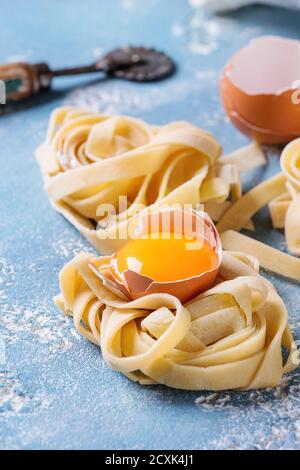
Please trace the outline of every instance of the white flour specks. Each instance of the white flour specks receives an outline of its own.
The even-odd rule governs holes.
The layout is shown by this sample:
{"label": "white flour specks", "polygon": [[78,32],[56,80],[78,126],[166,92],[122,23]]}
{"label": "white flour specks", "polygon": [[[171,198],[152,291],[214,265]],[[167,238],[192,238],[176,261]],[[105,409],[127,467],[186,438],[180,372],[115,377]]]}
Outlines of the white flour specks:
{"label": "white flour specks", "polygon": [[184,35],[184,29],[182,25],[176,22],[176,23],[173,24],[171,28],[171,32],[174,37],[180,37]]}
{"label": "white flour specks", "polygon": [[[226,424],[227,428],[221,434],[219,439],[212,443],[213,448],[222,449],[228,448],[233,449],[240,449],[249,448],[249,442],[252,442],[252,448],[257,449],[283,449],[290,448],[289,439],[292,435],[296,438],[296,442],[300,445],[300,412],[299,408],[300,384],[300,372],[291,378],[284,378],[282,382],[278,387],[261,391],[257,390],[246,392],[224,392],[210,393],[206,392],[194,401],[202,409],[208,412],[220,412],[225,411],[229,413],[232,426],[228,430],[228,419]],[[263,414],[270,423],[271,432],[267,435],[264,428],[265,419],[259,419]],[[237,427],[235,423],[244,421],[246,425]],[[276,407],[276,414],[274,414],[274,407]]]}
{"label": "white flour specks", "polygon": [[[189,0],[190,5],[194,12],[182,22],[173,24],[171,28],[171,34],[175,37],[179,38],[184,37],[186,42],[187,49],[193,54],[207,56],[218,49],[221,44],[225,42],[230,43],[233,31],[239,27],[237,21],[227,15],[217,15],[210,11],[203,8],[201,1]],[[260,32],[259,28],[255,27],[243,27],[239,33],[241,38],[245,39],[249,39],[257,36]]]}
{"label": "white flour specks", "polygon": [[141,87],[137,88],[132,87],[126,83],[101,83],[74,90],[70,92],[64,101],[64,105],[79,107],[91,111],[112,114],[124,113],[131,115],[139,112],[152,111],[158,108],[175,102],[174,100],[180,102],[188,98],[189,93],[196,96],[199,91],[207,88],[209,81],[216,78],[216,74],[212,69],[198,74],[198,80],[179,80],[175,82],[169,82],[168,85],[152,85],[145,94],[145,89]]}
{"label": "white flour specks", "polygon": [[216,70],[212,69],[207,69],[209,70],[197,70],[195,73],[195,78],[198,80],[203,81],[205,80],[210,82],[210,85],[213,80],[213,82],[217,82],[219,80],[219,76]]}
{"label": "white flour specks", "polygon": [[189,27],[187,31],[187,44],[190,51],[195,54],[205,55],[209,55],[212,51],[216,49],[218,45],[218,39],[221,33],[221,28],[219,24],[214,20],[207,21],[203,21],[203,16],[197,12],[190,22]]}
{"label": "white flour specks", "polygon": [[92,54],[95,59],[100,59],[103,54],[103,49],[100,47],[95,47],[94,49],[93,47]]}
{"label": "white flour specks", "polygon": [[[16,298],[18,290],[16,288],[16,270],[12,264],[2,257],[0,260],[0,291],[1,321],[0,326],[1,336],[6,346],[24,340],[36,341],[41,344],[47,345],[47,353],[51,353],[65,351],[71,348],[74,337],[70,331],[73,326],[72,321],[66,317],[54,307],[51,300],[51,305],[44,299],[37,299],[33,298],[22,302]],[[63,245],[62,242],[59,246],[66,256],[73,253],[77,248],[79,252],[83,248],[81,245],[70,248],[69,244]],[[36,273],[36,267],[32,270]],[[15,300],[8,301],[9,298]]]}
{"label": "white flour specks", "polygon": [[136,0],[121,0],[121,7],[126,10],[129,10],[134,8],[136,3]]}
{"label": "white flour specks", "polygon": [[199,118],[200,122],[204,123],[207,129],[211,130],[219,125],[223,125],[224,121],[224,114],[219,111],[213,111],[209,113],[209,112],[204,111],[199,113]]}
{"label": "white flour specks", "polygon": [[32,55],[32,50],[26,50],[28,51],[24,51],[22,54],[12,55],[6,57],[5,62],[9,63],[20,62],[28,62]]}
{"label": "white flour specks", "polygon": [[224,41],[224,38],[228,37],[231,33],[235,24],[233,20],[227,17],[219,17],[211,15],[207,15],[202,9],[196,8],[195,12],[188,19],[183,26],[185,36],[188,49],[193,53],[206,56],[212,53],[219,45],[220,41]]}
{"label": "white flour specks", "polygon": [[65,351],[71,348],[72,344],[70,330],[72,326],[71,320],[56,310],[49,311],[49,306],[38,303],[35,305],[3,304],[1,307],[2,311],[1,322],[2,330],[6,344],[15,343],[21,338],[25,339],[27,334],[32,339],[43,345],[47,345],[47,353],[52,353],[61,351]]}
{"label": "white flour specks", "polygon": [[90,253],[94,249],[89,245],[87,241],[80,237],[74,240],[73,238],[71,239],[67,236],[56,240],[52,242],[52,248],[57,256],[60,258],[62,257],[68,259],[75,256],[82,251],[89,251]]}
{"label": "white flour specks", "polygon": [[211,408],[216,409],[221,409],[226,407],[226,409],[234,407],[233,406],[231,402],[230,404],[230,395],[228,394],[223,395],[225,396],[220,396],[220,394],[216,393],[212,393],[210,394],[205,396],[201,396],[196,399],[195,402],[198,405],[206,409],[211,410]]}
{"label": "white flour specks", "polygon": [[0,417],[6,418],[11,416],[15,416],[20,413],[29,413],[39,407],[46,408],[49,404],[49,400],[41,395],[32,395],[25,392],[18,378],[12,372],[8,372],[0,372]]}
{"label": "white flour specks", "polygon": [[298,445],[300,446],[300,420],[298,420],[295,424],[295,434]]}
{"label": "white flour specks", "polygon": [[9,263],[2,256],[0,259],[0,286],[7,286],[12,284],[14,280],[15,276],[15,270],[13,266]]}
{"label": "white flour specks", "polygon": [[100,83],[83,88],[79,88],[71,92],[65,100],[65,104],[78,107],[85,108],[91,111],[111,114],[122,113],[133,114],[138,111],[143,111],[152,110],[156,107],[165,104],[173,102],[178,92],[180,96],[185,96],[188,91],[187,87],[187,83],[181,83],[176,86],[172,85],[167,88],[157,86],[145,92],[142,88],[139,89],[133,88],[125,83],[113,84],[106,84]]}
{"label": "white flour specks", "polygon": [[2,257],[0,259],[0,303],[6,301],[7,297],[7,288],[13,284],[15,277],[15,270],[13,266],[9,263]]}
{"label": "white flour specks", "polygon": [[135,91],[130,94],[130,90],[123,90],[121,86],[114,86],[106,87],[101,82],[99,86],[98,84],[83,88],[79,88],[71,92],[65,100],[65,104],[82,108],[85,108],[91,111],[112,114],[133,111],[137,109],[143,109],[147,108],[147,99]]}

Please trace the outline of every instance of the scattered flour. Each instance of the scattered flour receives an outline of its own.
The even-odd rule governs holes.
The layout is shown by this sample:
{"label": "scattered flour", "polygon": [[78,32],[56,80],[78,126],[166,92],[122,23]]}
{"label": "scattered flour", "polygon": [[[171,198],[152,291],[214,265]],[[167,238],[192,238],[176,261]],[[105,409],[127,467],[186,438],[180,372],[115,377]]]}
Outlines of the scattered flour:
{"label": "scattered flour", "polygon": [[201,10],[197,10],[189,22],[187,32],[187,44],[190,51],[195,54],[208,55],[218,47],[220,36],[224,34],[225,30],[232,22],[227,23],[228,20],[222,20],[223,26],[219,20],[213,19],[207,19],[203,14]]}
{"label": "scattered flour", "polygon": [[299,444],[300,447],[300,420],[298,420],[295,425],[295,429],[296,439]]}
{"label": "scattered flour", "polygon": [[182,24],[175,23],[172,27],[171,33],[176,37],[185,37],[187,48],[191,53],[206,56],[210,54],[218,48],[220,41],[224,42],[230,35],[233,29],[235,24],[234,20],[228,17],[215,16],[207,14],[202,8],[198,8],[191,4],[194,9],[192,14],[184,20]]}
{"label": "scattered flour", "polygon": [[171,32],[174,37],[180,37],[184,35],[184,29],[182,25],[176,22],[176,23],[173,24],[171,28]]}
{"label": "scattered flour", "polygon": [[84,238],[80,236],[74,240],[67,237],[63,238],[59,238],[59,239],[52,242],[52,248],[55,254],[60,258],[64,258],[69,259],[73,257],[82,251],[87,251],[91,252],[93,249]]}
{"label": "scattered flour", "polygon": [[[285,377],[280,385],[273,389],[238,392],[219,392],[215,393],[203,392],[195,401],[196,405],[206,412],[221,413],[225,412],[229,414],[226,420],[226,425],[220,434],[220,438],[211,443],[212,448],[223,449],[249,449],[249,442],[253,442],[253,449],[279,449],[296,448],[290,444],[292,436],[296,442],[296,447],[300,448],[300,371],[291,377]],[[266,434],[265,425],[265,419],[261,419],[264,414],[272,431]],[[235,426],[237,422],[242,423],[239,427]],[[228,429],[228,421],[232,423]]]}
{"label": "scattered flour", "polygon": [[108,86],[102,83],[75,90],[68,94],[65,103],[72,106],[76,106],[88,109],[95,112],[99,111],[110,114],[121,113],[133,113],[137,111],[144,111],[151,110],[155,107],[164,104],[172,103],[174,95],[184,98],[189,91],[190,85],[187,80],[175,85],[171,85],[167,89],[163,87],[154,87],[145,94],[142,88],[138,89],[127,86],[127,84],[111,84]]}
{"label": "scattered flour", "polygon": [[217,71],[213,69],[209,69],[207,70],[199,70],[195,72],[195,78],[202,81],[205,80],[209,81],[211,85],[212,80],[214,82],[217,82],[219,78]]}
{"label": "scattered flour", "polygon": [[79,88],[70,92],[64,100],[64,105],[80,107],[95,112],[99,112],[111,114],[122,113],[133,115],[141,112],[152,111],[156,108],[174,103],[174,96],[178,102],[186,100],[189,94],[194,94],[194,96],[202,90],[206,89],[208,84],[213,80],[217,80],[217,72],[211,69],[197,72],[196,80],[192,81],[185,79],[169,82],[168,85],[162,84],[152,84],[145,94],[143,87],[134,88],[129,84],[123,82],[115,83],[101,83]]}
{"label": "scattered flour", "polygon": [[[249,448],[249,442],[253,442],[253,433],[256,434],[254,449],[289,448],[289,436],[293,436],[299,448],[300,444],[300,377],[298,372],[290,380],[284,379],[281,385],[273,390],[244,392],[221,392],[215,393],[203,392],[195,401],[196,405],[207,413],[225,414],[230,416],[230,427],[227,418],[219,437],[210,443],[210,448]],[[7,304],[7,290],[13,286],[16,275],[14,267],[4,259],[0,257],[0,274],[1,334],[8,345],[29,339],[46,346],[45,350],[51,354],[58,354],[71,348],[74,341],[80,341],[81,337],[73,326],[72,320],[58,312],[55,308],[49,309],[49,304],[34,299],[25,305],[18,302]],[[151,111],[157,107],[174,103],[174,96],[178,101],[187,99],[189,93],[194,93],[218,77],[217,71],[208,69],[194,72],[195,81],[185,80],[178,80],[174,83],[154,85],[145,92],[142,88],[135,88],[126,83],[102,83],[80,88],[69,93],[64,103],[106,113],[129,113]],[[172,25],[171,33],[175,37],[185,39],[187,48],[191,53],[206,56],[216,50],[221,42],[230,40],[234,21],[227,17],[208,17],[197,7],[189,17]],[[27,392],[17,376],[11,371],[0,372],[0,416],[7,417],[13,416],[49,406],[51,395],[45,397],[41,392],[33,395]],[[68,238],[69,228],[51,246],[52,253],[60,259],[61,264],[83,250],[93,250],[82,238]],[[219,124],[224,117],[218,111],[202,115],[202,121],[211,127]],[[137,403],[129,387],[118,397],[124,406],[136,407]],[[251,37],[260,32],[255,28],[245,28],[241,33],[242,37]],[[156,407],[166,405],[159,396],[155,402],[156,391],[152,390],[150,399]],[[121,0],[122,8],[129,9],[134,7],[136,0]],[[87,360],[83,350],[72,368],[81,367],[81,359]],[[102,48],[97,47],[92,50],[95,59],[102,55]],[[75,380],[70,388],[74,398],[77,392]],[[292,325],[293,330],[299,330],[300,323],[296,321]],[[99,355],[98,367],[107,367]],[[270,432],[266,434],[266,420],[261,416],[267,416]],[[32,263],[28,270],[36,271],[36,264]],[[24,439],[30,441],[30,435],[24,431]],[[29,50],[22,58],[27,60],[31,53]],[[94,367],[94,359],[90,358],[90,368]],[[110,395],[110,388],[106,386],[106,393]],[[68,373],[66,369],[63,380],[65,381]],[[195,2],[190,0],[191,6],[196,7]],[[95,409],[86,411],[94,414]],[[38,425],[35,433],[40,434]],[[17,59],[9,57],[10,62]],[[54,376],[53,383],[58,379]],[[117,414],[114,419],[119,420]],[[81,374],[87,373],[80,370]]]}
{"label": "scattered flour", "polygon": [[134,8],[136,3],[136,0],[121,0],[121,7],[126,10],[129,10]]}
{"label": "scattered flour", "polygon": [[[25,335],[29,335],[30,339],[35,339],[38,343],[48,345],[48,352],[67,351],[72,345],[71,339],[75,337],[69,332],[73,327],[72,321],[67,317],[63,315],[54,308],[49,308],[49,302],[33,299],[23,305],[19,301],[8,302],[8,289],[15,289],[16,272],[14,267],[6,260],[2,257],[0,260],[0,282],[1,334],[1,340],[4,341],[5,346],[18,342],[21,337],[25,339]],[[64,251],[66,255],[70,254],[72,249],[64,247]]]}
{"label": "scattered flour", "polygon": [[9,56],[3,61],[8,63],[21,62],[25,62],[29,61],[33,53],[33,51],[31,50],[27,50],[22,53],[23,54],[11,55]]}
{"label": "scattered flour", "polygon": [[2,312],[1,321],[2,336],[6,345],[12,344],[20,341],[21,336],[25,341],[26,335],[29,335],[29,341],[36,340],[37,342],[48,346],[47,353],[53,353],[70,349],[72,345],[71,336],[72,323],[70,319],[59,312],[49,311],[49,306],[38,303],[38,305],[22,305],[16,304],[2,304],[1,307]]}
{"label": "scattered flour", "polygon": [[[53,355],[70,349],[74,341],[78,342],[81,339],[76,331],[70,318],[64,316],[53,307],[49,309],[49,302],[33,299],[24,304],[18,301],[8,302],[12,297],[11,292],[16,295],[17,277],[15,267],[1,256],[0,261],[0,309],[1,313],[0,332],[1,349],[0,372],[0,418],[4,419],[22,414],[33,413],[42,408],[48,407],[51,401],[51,395],[39,390],[33,393],[27,391],[25,385],[21,383],[21,379],[15,373],[9,361],[11,347],[18,345],[26,351],[29,344],[34,348],[34,342],[46,346],[45,351],[47,359]],[[38,378],[31,379],[35,382]]]}
{"label": "scattered flour", "polygon": [[0,259],[0,286],[8,286],[12,284],[15,278],[15,270],[13,266],[9,263],[2,256]]}
{"label": "scattered flour", "polygon": [[[200,2],[193,0],[188,0],[192,9],[192,14],[190,15],[181,22],[175,22],[171,27],[171,34],[177,38],[184,38],[186,42],[187,48],[192,54],[207,56],[218,49],[220,43],[231,42],[232,34],[233,30],[237,27],[236,21],[228,15],[216,15],[204,9]],[[245,27],[240,32],[240,36],[244,39],[249,39],[256,36],[260,33],[259,28],[255,27]]]}
{"label": "scattered flour", "polygon": [[7,418],[22,413],[29,413],[41,407],[45,408],[49,406],[50,400],[43,395],[32,395],[25,392],[19,380],[14,373],[5,371],[6,372],[0,372],[0,418]]}
{"label": "scattered flour", "polygon": [[93,47],[92,54],[95,59],[100,59],[103,54],[103,49],[100,47],[95,47],[94,49]]}
{"label": "scattered flour", "polygon": [[101,82],[100,85],[96,84],[83,88],[79,88],[69,93],[65,100],[65,104],[82,108],[90,109],[89,111],[106,113],[110,114],[126,112],[142,109],[150,108],[150,102],[148,105],[148,99],[140,93],[140,95],[135,91],[123,90],[122,87],[116,86],[105,87]]}

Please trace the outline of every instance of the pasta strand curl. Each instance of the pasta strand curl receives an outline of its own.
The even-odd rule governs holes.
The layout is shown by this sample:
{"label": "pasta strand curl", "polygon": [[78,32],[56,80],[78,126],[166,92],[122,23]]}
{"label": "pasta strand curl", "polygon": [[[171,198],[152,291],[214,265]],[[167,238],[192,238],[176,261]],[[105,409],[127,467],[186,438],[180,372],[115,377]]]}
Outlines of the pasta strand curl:
{"label": "pasta strand curl", "polygon": [[[299,362],[297,351],[288,326],[288,315],[284,303],[272,285],[258,274],[258,264],[255,259],[240,253],[224,252],[218,281],[214,287],[183,306],[176,297],[166,294],[151,294],[133,301],[125,301],[108,289],[90,267],[91,254],[81,253],[65,266],[60,273],[61,294],[56,297],[56,304],[67,314],[73,316],[75,325],[80,333],[101,347],[104,359],[112,368],[143,384],[164,384],[170,387],[189,390],[214,390],[263,388],[277,385],[284,374],[295,368]],[[289,350],[288,358],[284,364],[282,346]]]}

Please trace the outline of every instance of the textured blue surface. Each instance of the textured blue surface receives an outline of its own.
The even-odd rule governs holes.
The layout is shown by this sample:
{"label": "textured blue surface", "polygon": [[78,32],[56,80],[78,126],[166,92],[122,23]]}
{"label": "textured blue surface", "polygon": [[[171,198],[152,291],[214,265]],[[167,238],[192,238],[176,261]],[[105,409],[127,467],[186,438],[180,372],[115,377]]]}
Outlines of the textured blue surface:
{"label": "textured blue surface", "polygon": [[[125,43],[149,45],[164,49],[176,59],[180,69],[175,77],[163,83],[140,85],[112,80],[93,82],[87,77],[57,81],[55,91],[41,100],[32,102],[30,107],[0,116],[1,187],[0,192],[1,224],[0,293],[0,334],[5,344],[6,360],[0,360],[0,447],[29,449],[148,448],[158,449],[177,448],[300,448],[299,373],[295,373],[279,387],[272,391],[235,393],[192,393],[171,390],[163,387],[141,387],[105,366],[98,348],[77,335],[71,320],[62,316],[53,305],[52,298],[58,291],[58,272],[65,262],[82,249],[90,249],[88,245],[64,219],[53,211],[43,191],[41,179],[33,155],[35,147],[43,140],[50,110],[63,103],[79,104],[110,112],[122,112],[138,116],[155,123],[186,119],[213,132],[228,151],[247,142],[224,118],[218,96],[218,73],[231,53],[256,35],[270,33],[299,37],[300,13],[262,7],[244,9],[230,16],[206,20],[184,0],[141,1],[129,0],[72,0],[61,2],[57,0],[33,0],[29,2],[12,0],[1,4],[0,61],[13,60],[17,56],[34,62],[45,59],[57,66],[91,61],[95,55]],[[288,306],[295,335],[299,340],[299,286],[269,274]],[[255,236],[284,249],[283,234],[272,230],[266,210],[256,216],[258,229]],[[278,170],[277,153],[269,151],[268,167],[247,176],[248,186]]]}

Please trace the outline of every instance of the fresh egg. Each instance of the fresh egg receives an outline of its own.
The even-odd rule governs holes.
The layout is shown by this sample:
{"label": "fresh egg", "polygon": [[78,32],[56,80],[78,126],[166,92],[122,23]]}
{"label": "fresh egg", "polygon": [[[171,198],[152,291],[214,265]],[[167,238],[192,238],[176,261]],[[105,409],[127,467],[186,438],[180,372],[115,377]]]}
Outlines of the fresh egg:
{"label": "fresh egg", "polygon": [[223,103],[228,116],[233,124],[242,132],[262,144],[284,144],[292,140],[300,135],[300,93],[298,89],[300,85],[300,41],[274,36],[262,36],[253,40],[245,47],[236,52],[228,61],[221,75],[220,90]]}
{"label": "fresh egg", "polygon": [[159,282],[165,282],[176,281],[190,277],[196,276],[201,272],[206,272],[216,267],[218,263],[217,255],[209,243],[204,241],[199,248],[190,251],[187,247],[195,240],[184,236],[180,239],[176,239],[175,235],[171,233],[169,239],[164,239],[160,233],[153,233],[153,239],[142,238],[129,241],[124,247],[120,249],[116,255],[117,267],[119,273],[121,274],[130,269]]}
{"label": "fresh egg", "polygon": [[167,293],[176,296],[184,303],[212,286],[218,273],[221,260],[221,245],[219,236],[212,221],[205,213],[192,210],[188,211],[177,209],[158,212],[151,218],[154,214],[146,214],[137,221],[135,234],[136,238],[129,239],[118,251],[111,256],[99,257],[91,260],[91,266],[95,273],[103,279],[107,286],[131,299],[135,299],[151,293]]}

